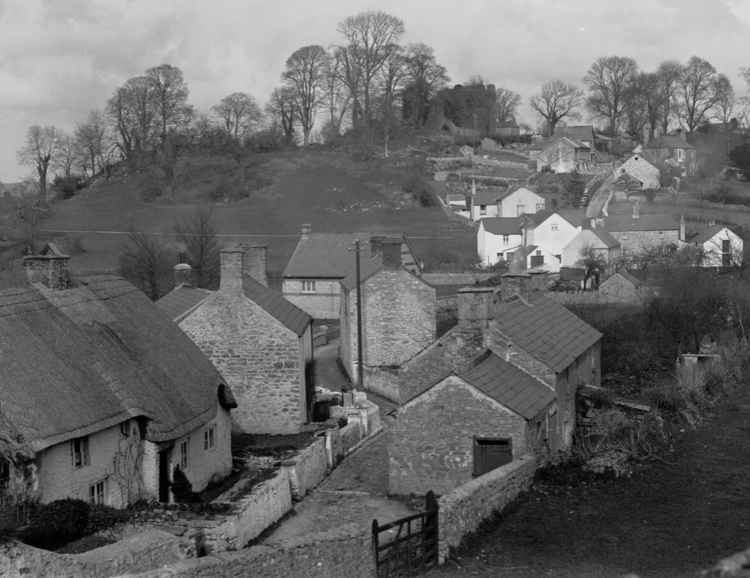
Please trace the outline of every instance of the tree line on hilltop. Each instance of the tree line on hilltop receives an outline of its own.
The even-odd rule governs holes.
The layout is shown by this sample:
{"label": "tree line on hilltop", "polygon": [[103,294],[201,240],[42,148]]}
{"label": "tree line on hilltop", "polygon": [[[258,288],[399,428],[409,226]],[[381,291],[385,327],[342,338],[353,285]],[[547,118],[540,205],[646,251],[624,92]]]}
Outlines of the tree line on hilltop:
{"label": "tree line on hilltop", "polygon": [[[234,155],[320,141],[334,142],[345,133],[359,142],[383,144],[387,156],[389,140],[401,130],[425,128],[436,115],[462,127],[478,129],[482,136],[495,136],[489,128],[515,123],[522,97],[511,89],[488,84],[477,75],[464,85],[448,88],[449,76],[429,45],[422,43],[402,44],[405,27],[401,19],[381,11],[367,11],[346,18],[337,25],[340,41],[330,47],[314,44],[300,47],[287,58],[280,80],[262,109],[253,95],[236,91],[224,97],[208,111],[198,111],[188,102],[189,90],[181,69],[168,63],[153,67],[119,85],[103,108],[90,111],[70,134],[53,126],[29,126],[18,160],[34,169],[41,197],[46,200],[48,175],[52,171],[59,180],[80,182],[102,173],[108,176],[115,164],[125,161],[131,167],[160,166],[166,188],[173,182],[176,161],[180,152],[191,149],[227,152]],[[729,79],[706,60],[693,55],[684,63],[665,61],[653,71],[641,70],[633,58],[607,55],[594,60],[579,85],[559,78],[546,80],[528,102],[540,121],[540,130],[549,136],[561,122],[579,120],[584,111],[603,124],[609,135],[625,134],[641,142],[678,126],[691,133],[710,120],[747,125],[749,99],[736,97]],[[750,87],[750,69],[741,70]]]}

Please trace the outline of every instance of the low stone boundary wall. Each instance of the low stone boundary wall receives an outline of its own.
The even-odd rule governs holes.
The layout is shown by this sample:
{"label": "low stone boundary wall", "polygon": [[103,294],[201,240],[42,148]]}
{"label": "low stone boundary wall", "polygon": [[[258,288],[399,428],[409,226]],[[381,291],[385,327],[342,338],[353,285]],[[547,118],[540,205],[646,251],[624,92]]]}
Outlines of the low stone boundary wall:
{"label": "low stone boundary wall", "polygon": [[446,285],[473,285],[479,281],[485,281],[497,275],[497,273],[483,272],[464,272],[452,273],[448,272],[444,273],[439,272],[431,273],[423,273],[421,277],[424,281],[433,286]]}
{"label": "low stone boundary wall", "polygon": [[346,524],[336,529],[285,543],[251,547],[237,552],[230,552],[193,559],[187,559],[165,567],[136,575],[129,578],[233,578],[239,576],[261,576],[265,578],[347,578],[358,577],[367,578],[376,576],[370,533],[362,531],[357,524]]}
{"label": "low stone boundary wall", "polygon": [[[223,520],[219,524],[207,522],[204,534],[209,551],[218,552],[242,548],[259,535],[267,528],[276,522],[292,509],[292,494],[288,471],[282,468],[273,478],[266,480],[255,486],[248,495],[237,500],[234,504],[234,512],[223,516]],[[191,526],[196,527],[195,522]]]}
{"label": "low stone boundary wall", "polygon": [[291,488],[292,496],[296,499],[301,499],[311,489],[318,485],[325,477],[330,467],[326,449],[325,439],[319,437],[309,446],[292,459],[284,462],[283,469],[287,471]]}
{"label": "low stone boundary wall", "polygon": [[185,558],[179,544],[178,538],[166,532],[156,530],[144,531],[111,545],[100,547],[81,554],[62,554],[40,549],[15,541],[10,541],[0,544],[0,576],[11,577],[48,576],[78,578],[100,578],[126,573],[142,572],[148,569],[177,562]]}
{"label": "low stone boundary wall", "polygon": [[512,462],[476,478],[466,483],[439,499],[439,563],[444,563],[448,556],[451,548],[457,547],[465,536],[476,530],[482,521],[489,517],[495,512],[501,510],[511,502],[521,493],[529,488],[536,470],[536,459],[532,456],[526,455]]}

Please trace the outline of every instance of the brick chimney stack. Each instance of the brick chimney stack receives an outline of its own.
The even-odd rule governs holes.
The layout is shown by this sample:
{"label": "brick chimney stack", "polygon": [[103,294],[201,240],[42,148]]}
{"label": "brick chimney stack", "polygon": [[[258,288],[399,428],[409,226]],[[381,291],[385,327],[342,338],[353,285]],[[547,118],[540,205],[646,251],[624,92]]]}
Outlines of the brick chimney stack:
{"label": "brick chimney stack", "polygon": [[492,287],[478,286],[468,286],[458,290],[457,295],[458,321],[458,325],[465,328],[472,327],[482,327],[486,326],[493,313],[493,304],[495,300],[495,296],[496,288]]}
{"label": "brick chimney stack", "polygon": [[182,262],[175,265],[173,269],[174,277],[174,284],[176,288],[181,285],[188,287],[192,286],[192,267],[187,263]]}
{"label": "brick chimney stack", "polygon": [[40,253],[36,255],[31,255],[24,257],[23,261],[29,283],[41,283],[50,288],[57,290],[66,289],[72,286],[69,270],[69,256],[61,252],[59,248],[53,243],[48,243]]}
{"label": "brick chimney stack", "polygon": [[242,279],[244,267],[244,262],[245,252],[244,248],[238,245],[231,245],[222,249],[220,253],[221,270],[220,287],[220,292],[242,292]]}
{"label": "brick chimney stack", "polygon": [[401,250],[403,239],[399,237],[373,236],[370,240],[370,249],[373,256],[379,254],[381,255],[384,269],[399,269],[402,265],[402,259]]}
{"label": "brick chimney stack", "polygon": [[267,271],[267,245],[257,244],[259,245],[252,245],[248,247],[244,259],[245,273],[266,287],[268,286]]}

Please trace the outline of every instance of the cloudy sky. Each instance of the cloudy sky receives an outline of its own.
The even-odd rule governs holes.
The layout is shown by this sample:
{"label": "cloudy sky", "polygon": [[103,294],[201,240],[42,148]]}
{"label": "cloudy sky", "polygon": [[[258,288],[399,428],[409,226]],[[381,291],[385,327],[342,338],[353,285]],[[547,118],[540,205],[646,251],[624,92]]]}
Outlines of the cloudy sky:
{"label": "cloudy sky", "polygon": [[[16,163],[16,150],[21,146],[27,125],[49,123],[69,130],[93,108],[101,108],[118,84],[152,66],[167,62],[182,68],[190,90],[190,102],[204,111],[231,91],[247,91],[263,103],[279,78],[285,59],[298,47],[313,43],[328,45],[339,41],[336,27],[339,20],[362,10],[382,9],[403,19],[407,28],[404,43],[422,41],[434,47],[438,60],[447,67],[451,80],[460,82],[475,74],[522,94],[525,101],[543,81],[555,77],[578,83],[595,57],[612,54],[632,56],[643,69],[651,69],[664,59],[687,60],[693,53],[705,58],[730,77],[738,92],[746,92],[738,75],[739,66],[750,66],[750,0],[651,0],[633,3],[607,0],[401,0],[287,0],[274,2],[253,0],[0,0],[0,181],[11,182],[30,173]],[[522,120],[535,122],[525,105]]]}

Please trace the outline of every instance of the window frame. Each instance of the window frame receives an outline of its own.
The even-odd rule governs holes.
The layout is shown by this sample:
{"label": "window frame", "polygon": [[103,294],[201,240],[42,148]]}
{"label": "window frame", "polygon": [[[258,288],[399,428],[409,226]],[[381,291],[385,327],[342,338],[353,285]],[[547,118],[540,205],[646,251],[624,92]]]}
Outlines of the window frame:
{"label": "window frame", "polygon": [[179,450],[178,462],[181,470],[185,471],[189,466],[189,439],[185,439],[180,441],[178,446]]}
{"label": "window frame", "polygon": [[559,224],[557,223],[551,223],[550,228],[551,231],[554,232],[559,232]]}
{"label": "window frame", "polygon": [[75,469],[80,469],[90,465],[89,436],[83,436],[72,440],[71,441],[71,452],[72,464]]}
{"label": "window frame", "polygon": [[316,279],[303,279],[301,282],[302,290],[301,288],[302,293],[306,293],[311,294],[317,292],[316,287]]}
{"label": "window frame", "polygon": [[210,451],[216,449],[216,424],[210,424],[204,431],[204,451]]}
{"label": "window frame", "polygon": [[487,205],[485,204],[480,204],[479,207],[479,214],[482,215],[486,215],[487,213]]}
{"label": "window frame", "polygon": [[89,485],[89,503],[96,505],[106,505],[107,495],[106,478],[97,481]]}

